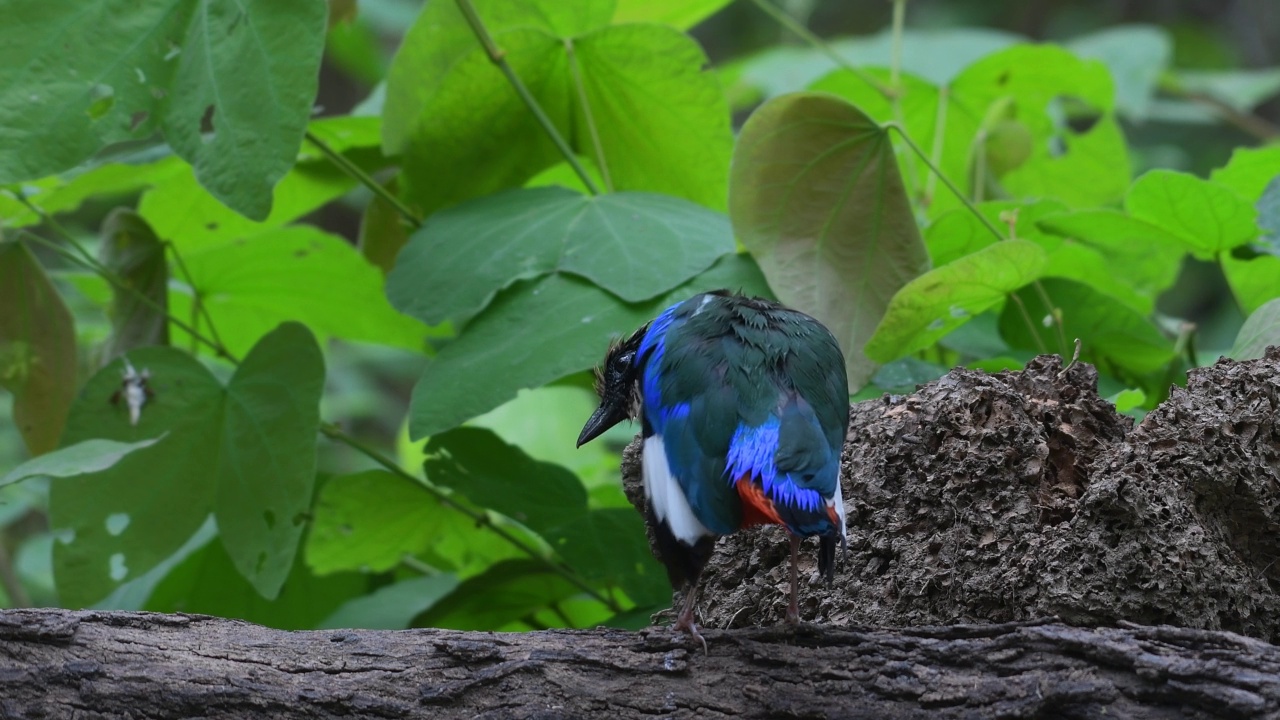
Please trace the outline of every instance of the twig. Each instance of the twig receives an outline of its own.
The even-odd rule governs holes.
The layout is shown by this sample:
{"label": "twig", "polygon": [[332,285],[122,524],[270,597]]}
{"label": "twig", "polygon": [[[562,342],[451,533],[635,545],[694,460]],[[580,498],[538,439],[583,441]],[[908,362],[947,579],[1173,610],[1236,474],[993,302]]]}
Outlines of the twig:
{"label": "twig", "polygon": [[494,524],[486,511],[476,511],[457,502],[448,494],[429,482],[406,471],[393,461],[380,452],[354,437],[349,435],[333,423],[322,423],[320,431],[325,436],[342,443],[361,453],[393,474],[416,485],[436,498],[441,504],[462,514],[470,519],[478,526],[484,526],[518,549],[605,605],[614,612],[621,612],[622,608],[609,596],[603,594],[586,582],[572,570],[552,561],[501,526]]}
{"label": "twig", "polygon": [[415,228],[420,228],[423,223],[421,219],[393,193],[375,180],[362,169],[339,152],[335,150],[324,141],[308,129],[305,134],[305,138],[320,150],[320,152],[336,166],[389,204],[409,223]]}
{"label": "twig", "polygon": [[848,71],[867,84],[887,99],[892,99],[896,93],[895,89],[885,85],[838,54],[823,40],[789,15],[765,0],[751,0],[754,4],[785,28],[798,36],[826,56],[838,67]]}
{"label": "twig", "polygon": [[597,195],[601,192],[579,161],[576,155],[541,107],[537,100],[527,88],[506,60],[505,51],[498,47],[486,28],[470,0],[455,0],[456,4],[487,54],[491,62],[500,69],[526,106],[592,195]]}

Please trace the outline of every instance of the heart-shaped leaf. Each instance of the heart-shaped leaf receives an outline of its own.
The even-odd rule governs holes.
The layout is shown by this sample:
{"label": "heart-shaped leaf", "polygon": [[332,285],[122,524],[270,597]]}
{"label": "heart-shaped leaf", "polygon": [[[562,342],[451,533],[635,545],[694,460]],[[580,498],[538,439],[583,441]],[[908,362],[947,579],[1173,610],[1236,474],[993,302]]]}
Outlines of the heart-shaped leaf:
{"label": "heart-shaped leaf", "polygon": [[738,237],[758,261],[773,291],[784,304],[812,315],[832,330],[845,356],[850,386],[855,391],[867,383],[877,366],[862,350],[881,320],[895,292],[928,268],[929,259],[904,190],[888,132],[851,104],[828,94],[799,93],[776,98],[757,109],[743,128],[733,160],[730,193],[731,218]]}

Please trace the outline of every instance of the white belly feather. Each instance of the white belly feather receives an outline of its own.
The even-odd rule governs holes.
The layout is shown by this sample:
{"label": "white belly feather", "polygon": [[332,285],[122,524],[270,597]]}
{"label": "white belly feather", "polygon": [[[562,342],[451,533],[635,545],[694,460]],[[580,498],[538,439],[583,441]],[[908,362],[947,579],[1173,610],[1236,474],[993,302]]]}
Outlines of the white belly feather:
{"label": "white belly feather", "polygon": [[655,435],[645,439],[642,457],[642,466],[646,496],[652,505],[658,520],[665,523],[677,539],[692,547],[701,538],[714,535],[696,517],[677,479],[672,475],[661,436]]}

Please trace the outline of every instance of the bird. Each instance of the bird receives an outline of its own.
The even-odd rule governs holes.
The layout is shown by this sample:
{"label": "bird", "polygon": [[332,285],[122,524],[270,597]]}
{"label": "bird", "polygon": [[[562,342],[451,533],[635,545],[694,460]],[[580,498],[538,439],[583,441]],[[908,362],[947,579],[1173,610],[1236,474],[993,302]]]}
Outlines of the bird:
{"label": "bird", "polygon": [[839,475],[840,459],[849,422],[848,383],[843,355],[833,334],[816,319],[766,299],[720,290],[696,295],[670,307],[629,336],[612,344],[595,376],[599,404],[583,428],[576,444],[580,447],[624,420],[640,419],[642,440],[641,464],[646,501],[645,516],[656,537],[655,550],[673,588],[684,592],[674,627],[706,645],[694,619],[699,577],[711,556],[717,538],[756,525],[781,524],[790,535],[790,597],[786,617],[792,624],[799,622],[797,557],[802,538],[819,536],[818,574],[829,583],[833,577],[837,542],[847,549],[845,508]]}

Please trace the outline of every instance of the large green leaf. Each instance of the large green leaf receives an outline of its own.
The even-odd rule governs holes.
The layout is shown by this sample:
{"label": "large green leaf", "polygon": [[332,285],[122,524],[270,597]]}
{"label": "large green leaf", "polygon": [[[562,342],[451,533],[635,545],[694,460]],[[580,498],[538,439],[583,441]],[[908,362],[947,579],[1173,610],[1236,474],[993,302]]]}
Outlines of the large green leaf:
{"label": "large green leaf", "polygon": [[[21,191],[25,199],[49,216],[74,211],[90,198],[108,198],[126,195],[163,182],[180,173],[190,173],[190,167],[164,149],[167,153],[157,161],[148,154],[135,163],[113,162],[80,168],[61,174],[23,183],[15,189]],[[0,192],[0,219],[6,227],[22,227],[40,224],[43,220],[40,213],[33,211],[8,193]]]}
{"label": "large green leaf", "polygon": [[670,601],[671,589],[664,569],[652,555],[641,516],[632,507],[595,509],[549,532],[548,541],[575,571],[588,580],[620,586],[638,607],[664,605]]}
{"label": "large green leaf", "polygon": [[[1061,318],[1061,329],[1067,343],[1078,337],[1082,343],[1082,357],[1096,364],[1101,360],[1112,366],[1143,374],[1162,369],[1174,355],[1173,345],[1146,317],[1085,285],[1068,280],[1047,279],[1042,281],[1043,289],[1055,308],[1046,307],[1040,294],[1027,289],[1020,292],[1019,296],[1033,322],[1051,316],[1056,308]],[[1010,344],[1027,349],[1038,349],[1038,344],[1020,311],[1011,302],[1005,308],[1000,320],[1001,333]],[[1054,331],[1037,328],[1037,334],[1047,334]],[[1057,342],[1047,342],[1051,348]]]}
{"label": "large green leaf", "polygon": [[125,287],[112,286],[112,302],[108,312],[112,325],[112,333],[103,354],[104,358],[111,359],[134,348],[149,345],[167,345],[169,340],[167,307],[168,295],[168,270],[164,246],[141,216],[126,208],[117,208],[104,221],[101,234],[103,239],[99,252],[101,262],[115,273]]}
{"label": "large green leaf", "polygon": [[[659,192],[674,195],[720,210],[725,206],[725,173],[732,145],[728,109],[716,79],[702,69],[707,59],[695,42],[672,27],[643,24],[608,26],[615,4],[607,0],[533,0],[516,4],[502,0],[483,0],[473,3],[505,57],[576,153],[591,158],[614,189]],[[460,201],[517,186],[563,159],[541,127],[479,45],[454,2],[430,2],[406,36],[389,73],[384,119],[384,146],[390,153],[402,153],[406,196],[426,214]]]}
{"label": "large green leaf", "polygon": [[431,609],[415,618],[413,623],[414,627],[433,627],[466,630],[495,630],[519,621],[535,612],[576,595],[581,591],[562,576],[549,570],[544,564],[530,560],[509,560],[494,565],[482,574],[464,581],[452,593],[436,603]]}
{"label": "large green leaf", "polygon": [[851,391],[864,386],[875,370],[875,363],[862,351],[897,290],[928,269],[929,259],[904,190],[888,133],[858,109],[833,95],[800,92],[771,100],[755,112],[743,128],[735,154],[731,177],[731,215],[738,237],[753,254],[777,296],[785,304],[814,316],[832,331],[844,352]]}
{"label": "large green leaf", "polygon": [[[171,289],[169,301],[174,315],[191,319],[193,296],[200,297],[223,341],[233,354],[240,355],[280,322],[294,320],[302,322],[322,337],[331,336],[420,350],[427,332],[420,322],[395,312],[384,295],[382,274],[343,239],[308,225],[295,225],[258,234],[252,240],[227,243],[183,255],[192,285],[180,284]],[[173,329],[175,340],[188,338],[184,330]]]}
{"label": "large green leaf", "polygon": [[1280,346],[1280,299],[1273,299],[1257,309],[1248,317],[1238,333],[1230,355],[1233,359],[1242,360],[1262,358],[1268,346]]}
{"label": "large green leaf", "polygon": [[878,361],[887,362],[925,348],[978,314],[998,304],[1010,293],[1042,276],[1048,262],[1047,253],[1036,244],[1023,240],[1008,240],[990,246],[926,273],[907,284],[893,297],[881,323],[866,346],[867,354]]}
{"label": "large green leaf", "polygon": [[315,573],[322,575],[344,570],[383,572],[397,566],[405,556],[420,552],[440,535],[441,515],[451,512],[425,490],[404,479],[382,470],[372,470],[330,478],[322,487],[315,503],[313,524],[306,544],[305,560]]}
{"label": "large green leaf", "polygon": [[290,569],[299,544],[310,505],[316,470],[316,440],[319,427],[319,402],[324,386],[324,359],[312,333],[299,323],[285,323],[263,337],[241,362],[226,389],[222,420],[218,478],[214,509],[222,541],[239,572],[265,597],[273,598]]}
{"label": "large green leaf", "polygon": [[154,396],[143,407],[136,426],[130,422],[127,409],[110,399],[120,385],[122,361],[110,363],[91,379],[74,405],[63,441],[66,446],[94,438],[132,443],[168,432],[164,443],[129,454],[105,471],[55,480],[50,493],[50,524],[61,533],[53,553],[61,600],[72,608],[94,603],[124,581],[141,575],[178,549],[214,511],[223,541],[237,568],[265,598],[274,598],[288,573],[301,535],[314,481],[318,405],[323,383],[323,362],[316,342],[303,326],[287,323],[263,338],[224,388],[205,367],[187,354],[167,347],[141,347],[126,356],[135,369],[148,371]]}
{"label": "large green leaf", "polygon": [[515,519],[536,532],[545,533],[586,513],[587,497],[584,488],[573,474],[561,466],[532,460],[519,449],[505,443],[490,431],[481,428],[461,427],[432,437],[426,448],[429,457],[424,468],[428,477],[435,484],[447,486],[463,494],[475,504],[493,509]]}
{"label": "large green leaf", "polygon": [[630,333],[659,314],[663,309],[698,292],[726,288],[754,295],[769,295],[768,288],[754,263],[746,256],[732,255],[720,259],[712,268],[657,299],[641,303],[624,303],[595,285],[568,275],[553,274],[534,281],[522,281],[504,291],[429,363],[414,388],[410,410],[410,434],[415,439],[442,432],[491,409],[514,397],[518,389],[540,386],[567,375],[594,367],[601,361],[611,338]]}
{"label": "large green leaf", "polygon": [[1251,203],[1232,190],[1189,174],[1168,170],[1152,170],[1136,180],[1125,199],[1125,208],[1132,217],[1158,227],[1177,237],[1185,247],[1199,257],[1208,259],[1246,243],[1258,236],[1257,215]]}
{"label": "large green leaf", "polygon": [[300,559],[294,563],[278,595],[270,599],[264,597],[240,575],[222,543],[210,542],[182,561],[156,585],[143,608],[149,611],[170,613],[185,612],[240,619],[278,629],[299,630],[316,628],[346,602],[364,595],[368,587],[368,578],[354,572],[319,577],[312,574]]}
{"label": "large green leaf", "polygon": [[1229,253],[1224,253],[1219,260],[1234,296],[1243,312],[1252,314],[1268,301],[1280,296],[1280,257],[1264,253],[1259,253],[1247,258],[1237,258]]}
{"label": "large green leaf", "polygon": [[231,210],[201,186],[188,167],[176,172],[144,194],[139,204],[139,212],[150,224],[159,238],[172,242],[181,253],[196,252],[237,240],[247,240],[285,225],[301,217],[349,191],[356,183],[350,176],[327,161],[299,162],[274,188],[271,214],[259,221],[251,220]]}
{"label": "large green leaf", "polygon": [[208,0],[101,0],[16,0],[6,5],[4,38],[0,52],[0,183],[34,179],[72,168],[108,143],[144,139],[159,129],[176,152],[194,166],[202,184],[229,205],[248,216],[261,219],[271,210],[271,187],[290,169],[314,102],[326,17],[325,4],[308,0]]}
{"label": "large green leaf", "polygon": [[22,243],[0,241],[0,385],[14,395],[13,418],[31,455],[40,455],[55,448],[66,423],[69,410],[75,396],[76,376],[76,342],[73,320],[61,298],[34,257]]}
{"label": "large green leaf", "polygon": [[645,301],[691,278],[734,249],[733,233],[725,216],[678,198],[646,193],[614,193],[590,198],[556,186],[510,191],[472,201],[435,214],[422,229],[414,233],[387,279],[387,295],[398,310],[432,324],[470,316],[484,307],[496,292],[514,283],[558,271],[580,275],[629,302]]}
{"label": "large green leaf", "polygon": [[1096,250],[1109,264],[1108,278],[1129,285],[1138,294],[1153,301],[1175,281],[1184,256],[1182,244],[1177,237],[1164,229],[1114,210],[1096,209],[1054,214],[1040,219],[1037,224],[1044,232],[1078,241]]}
{"label": "large green leaf", "polygon": [[163,436],[133,443],[123,443],[107,440],[88,440],[50,452],[27,461],[0,477],[0,487],[36,477],[66,477],[101,471],[111,467],[131,452],[149,447],[162,440]]}
{"label": "large green leaf", "polygon": [[1212,182],[1234,191],[1248,201],[1257,201],[1267,187],[1275,178],[1280,177],[1280,143],[1267,146],[1258,148],[1235,148],[1226,166],[1214,170],[1210,176]]}

